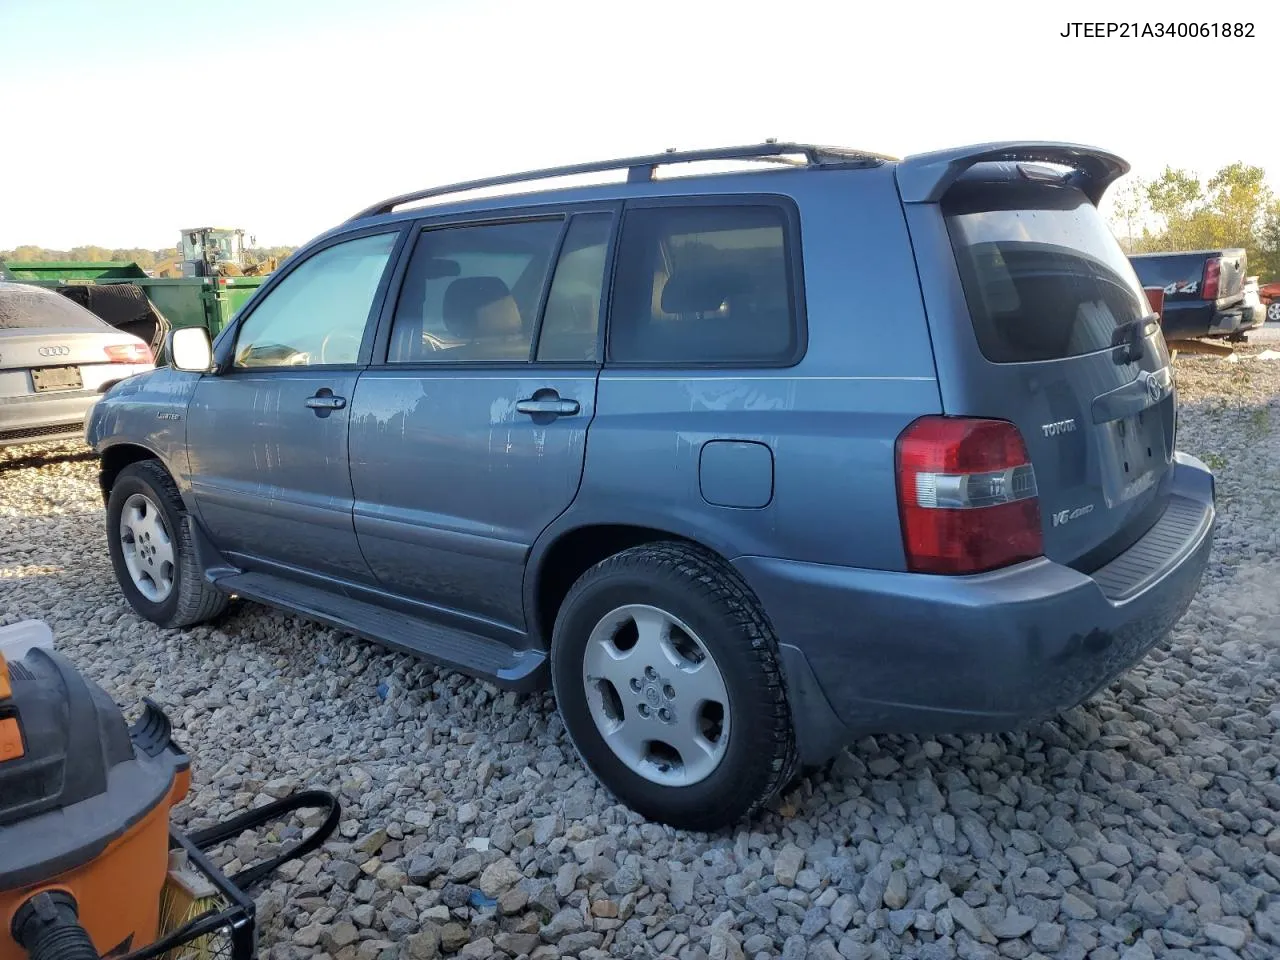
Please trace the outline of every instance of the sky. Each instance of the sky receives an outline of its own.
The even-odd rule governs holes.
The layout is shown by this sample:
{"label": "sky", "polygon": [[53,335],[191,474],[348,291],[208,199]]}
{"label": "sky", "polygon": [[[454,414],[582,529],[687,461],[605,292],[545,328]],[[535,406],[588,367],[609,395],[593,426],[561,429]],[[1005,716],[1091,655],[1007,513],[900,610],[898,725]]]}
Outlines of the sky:
{"label": "sky", "polygon": [[[993,1],[978,3],[668,0],[621,3],[575,0],[181,0],[0,0],[0,250],[20,244],[160,248],[174,245],[183,226],[242,226],[262,245],[297,245],[383,197],[420,187],[542,166],[660,151],[781,139],[846,145],[898,156],[992,139],[1046,139],[1090,143],[1122,155],[1145,177],[1171,165],[1205,175],[1236,160],[1263,166],[1280,194],[1280,137],[1274,134],[1275,51],[1280,45],[1280,5],[1271,0],[1047,3]],[[1206,12],[1254,24],[1254,39],[1063,38],[1068,21],[1204,22]]]}

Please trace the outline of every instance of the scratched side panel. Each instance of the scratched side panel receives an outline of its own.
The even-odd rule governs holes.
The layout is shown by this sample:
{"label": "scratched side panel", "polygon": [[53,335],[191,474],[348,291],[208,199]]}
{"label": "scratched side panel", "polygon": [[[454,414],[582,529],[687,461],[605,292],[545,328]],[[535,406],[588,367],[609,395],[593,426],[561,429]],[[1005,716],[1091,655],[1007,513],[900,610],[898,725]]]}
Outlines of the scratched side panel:
{"label": "scratched side panel", "polygon": [[[355,525],[363,553],[380,583],[386,588],[449,613],[482,621],[471,628],[525,629],[521,591],[525,558],[533,541],[572,501],[582,473],[586,433],[595,409],[595,370],[543,368],[523,364],[511,370],[420,367],[416,369],[374,368],[361,375],[354,402],[351,438],[351,471],[355,500]],[[540,422],[515,410],[516,402],[552,388],[561,398],[578,401],[580,413]]]}
{"label": "scratched side panel", "polygon": [[356,371],[301,368],[263,372],[240,372],[201,380],[188,411],[188,431],[193,489],[205,526],[217,546],[232,559],[250,566],[259,559],[355,581],[372,579],[357,545],[352,519],[352,494],[347,456],[349,409],[309,409],[306,402],[323,390],[351,402],[357,376]]}
{"label": "scratched side panel", "polygon": [[[591,431],[583,486],[570,516],[574,523],[608,522],[641,523],[689,536],[728,556],[757,555],[890,569],[902,567],[901,533],[897,514],[893,447],[897,434],[923,411],[937,408],[937,388],[931,380],[868,380],[796,377],[785,372],[693,377],[625,376],[606,372],[600,379],[598,412]],[[706,442],[724,438],[756,441],[771,447],[775,461],[773,499],[760,510],[713,506],[703,499],[699,486],[699,457]]]}
{"label": "scratched side panel", "polygon": [[99,455],[109,447],[121,444],[135,444],[150,450],[159,457],[174,478],[185,500],[190,501],[189,467],[186,451],[186,416],[188,405],[200,378],[198,374],[179,372],[170,367],[164,367],[125,380],[111,388],[93,409],[86,423],[86,441]]}

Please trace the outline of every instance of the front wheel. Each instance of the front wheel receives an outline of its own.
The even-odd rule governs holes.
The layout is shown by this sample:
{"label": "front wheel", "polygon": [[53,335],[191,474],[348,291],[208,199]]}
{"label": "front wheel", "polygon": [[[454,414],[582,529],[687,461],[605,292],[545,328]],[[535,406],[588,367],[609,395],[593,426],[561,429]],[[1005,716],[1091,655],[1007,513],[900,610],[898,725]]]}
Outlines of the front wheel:
{"label": "front wheel", "polygon": [[184,519],[187,515],[175,484],[163,466],[156,460],[145,460],[127,466],[114,481],[107,503],[107,531],[109,552],[116,577],[127,600],[139,615],[164,627],[182,627],[212,620],[226,609],[230,599],[204,580]]}
{"label": "front wheel", "polygon": [[779,662],[776,638],[756,599],[734,570],[714,555],[692,545],[666,542],[636,547],[610,557],[585,573],[570,591],[556,620],[551,657],[553,687],[569,736],[587,767],[624,803],[647,818],[685,829],[712,831],[757,813],[788,781],[796,765],[794,733]]}
{"label": "front wheel", "polygon": [[1268,322],[1275,322],[1280,323],[1280,300],[1275,300],[1267,306],[1266,318]]}

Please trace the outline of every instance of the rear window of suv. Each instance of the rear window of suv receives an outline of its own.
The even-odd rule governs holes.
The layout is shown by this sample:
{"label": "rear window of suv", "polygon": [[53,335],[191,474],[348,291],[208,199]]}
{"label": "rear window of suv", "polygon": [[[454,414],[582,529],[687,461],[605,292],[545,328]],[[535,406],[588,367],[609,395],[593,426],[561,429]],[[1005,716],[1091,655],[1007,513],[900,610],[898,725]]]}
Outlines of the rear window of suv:
{"label": "rear window of suv", "polygon": [[1096,208],[1080,191],[1071,188],[1017,184],[961,184],[944,199],[943,208],[973,326],[981,350],[988,360],[1005,363],[1055,360],[1094,352],[1114,346],[1117,328],[1141,319],[1151,311],[1130,263]]}

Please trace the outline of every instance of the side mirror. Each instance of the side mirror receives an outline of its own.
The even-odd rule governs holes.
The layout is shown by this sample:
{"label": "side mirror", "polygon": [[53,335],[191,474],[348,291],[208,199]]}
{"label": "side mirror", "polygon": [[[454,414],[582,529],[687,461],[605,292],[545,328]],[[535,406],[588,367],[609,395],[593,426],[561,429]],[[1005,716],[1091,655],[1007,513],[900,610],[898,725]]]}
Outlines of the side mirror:
{"label": "side mirror", "polygon": [[210,372],[213,367],[213,356],[212,343],[207,328],[194,326],[177,328],[168,334],[167,354],[174,369],[185,372],[204,373]]}

